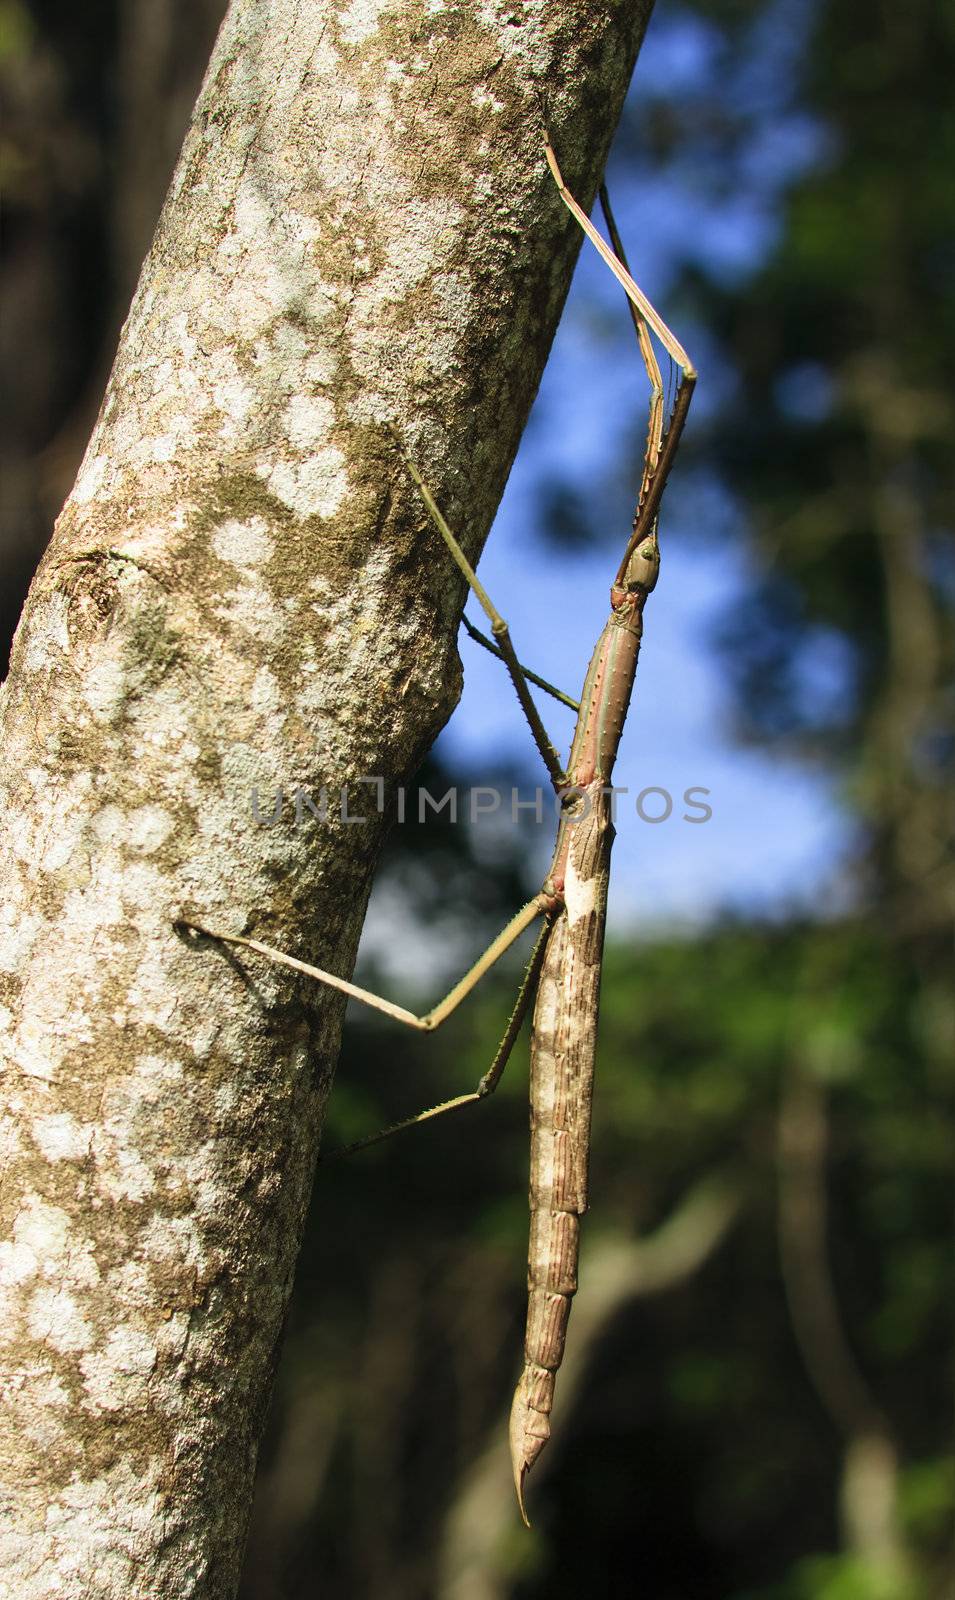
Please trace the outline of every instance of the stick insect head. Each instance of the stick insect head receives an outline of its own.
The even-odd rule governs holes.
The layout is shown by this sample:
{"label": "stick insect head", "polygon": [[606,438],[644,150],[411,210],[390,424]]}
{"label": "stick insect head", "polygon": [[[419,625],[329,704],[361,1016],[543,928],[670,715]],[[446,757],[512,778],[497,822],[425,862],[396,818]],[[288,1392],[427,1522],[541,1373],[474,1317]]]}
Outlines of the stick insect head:
{"label": "stick insect head", "polygon": [[660,565],[660,555],[655,521],[653,525],[628,556],[619,587],[626,594],[639,594],[645,597],[654,589],[658,578]]}

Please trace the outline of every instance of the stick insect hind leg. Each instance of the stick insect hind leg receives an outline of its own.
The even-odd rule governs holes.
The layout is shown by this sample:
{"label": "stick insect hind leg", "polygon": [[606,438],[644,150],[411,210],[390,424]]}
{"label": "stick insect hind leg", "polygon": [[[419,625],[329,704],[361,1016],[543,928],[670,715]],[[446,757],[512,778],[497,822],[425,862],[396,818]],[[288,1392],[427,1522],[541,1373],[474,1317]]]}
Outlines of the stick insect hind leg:
{"label": "stick insect hind leg", "polygon": [[247,949],[274,963],[311,978],[418,1031],[433,1032],[452,1014],[490,968],[540,916],[545,918],[525,969],[518,995],[504,1034],[490,1066],[475,1089],[428,1108],[320,1158],[325,1161],[347,1155],[377,1143],[405,1129],[488,1097],[497,1087],[518,1036],[537,983],[551,925],[559,900],[544,890],[522,908],[459,981],[429,1012],[419,1015],[391,1001],[323,969],[300,960],[258,940],[215,930],[188,919],[179,919],[175,925],[181,932],[226,945]]}
{"label": "stick insect hind leg", "polygon": [[539,917],[545,918],[527,963],[514,1006],[491,1065],[479,1081],[477,1088],[425,1109],[319,1158],[320,1162],[349,1155],[380,1142],[408,1128],[487,1098],[497,1088],[533,997],[545,955],[552,919],[560,901],[544,890],[521,909],[458,982],[429,1012],[418,1015],[383,997],[255,939],[214,930],[187,919],[180,919],[175,926],[188,934],[252,951],[270,961],[306,976],[421,1032],[433,1032],[452,1014],[490,968]]}
{"label": "stick insect hind leg", "polygon": [[545,954],[550,925],[549,920],[539,933],[523,976],[517,997],[505,1031],[491,1064],[480,1080],[476,1090],[459,1095],[402,1119],[368,1136],[335,1150],[318,1160],[334,1160],[369,1147],[405,1130],[488,1097],[498,1086],[519,1034],[530,1003],[534,995]]}
{"label": "stick insect hind leg", "polygon": [[254,938],[213,929],[187,918],[177,919],[176,929],[219,943],[250,950],[272,962],[313,979],[406,1025],[423,1032],[431,1032],[440,1026],[477,984],[482,977],[538,918],[552,914],[553,898],[542,891],[521,909],[458,982],[431,1010],[420,1015],[328,971],[294,957]]}

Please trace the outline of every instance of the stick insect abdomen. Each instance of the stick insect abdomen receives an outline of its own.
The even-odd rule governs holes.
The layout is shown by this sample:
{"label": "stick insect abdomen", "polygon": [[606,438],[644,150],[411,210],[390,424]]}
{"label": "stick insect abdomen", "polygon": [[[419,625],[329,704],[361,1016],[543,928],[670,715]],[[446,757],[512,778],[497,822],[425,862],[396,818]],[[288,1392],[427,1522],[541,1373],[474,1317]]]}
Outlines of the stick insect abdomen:
{"label": "stick insect abdomen", "polygon": [[549,1439],[556,1374],[562,1361],[572,1296],[576,1293],[580,1218],[588,1206],[588,1165],[597,1020],[612,824],[600,780],[586,787],[576,803],[577,821],[564,821],[569,836],[564,873],[564,909],[550,933],[535,1006],[532,1042],[530,1194],[531,1221],[528,1266],[528,1305],[524,1366],[511,1409],[510,1438],[515,1482],[522,1514],[527,1521],[523,1493],[525,1477]]}

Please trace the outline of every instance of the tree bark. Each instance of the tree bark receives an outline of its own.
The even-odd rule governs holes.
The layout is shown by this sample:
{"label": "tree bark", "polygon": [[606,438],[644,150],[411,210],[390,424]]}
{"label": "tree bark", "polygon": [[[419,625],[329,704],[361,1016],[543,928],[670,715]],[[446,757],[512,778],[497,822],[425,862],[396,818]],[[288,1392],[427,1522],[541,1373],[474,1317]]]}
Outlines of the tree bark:
{"label": "tree bark", "polygon": [[[601,170],[652,0],[383,5],[380,0],[235,0],[224,22],[120,346],[95,433],[26,604],[2,701],[6,838],[0,923],[5,1094],[2,1274],[5,1405],[0,1442],[0,1591],[18,1598],[231,1596],[237,1584],[257,1450],[343,1014],[339,999],[277,970],[189,944],[173,928],[179,914],[252,934],[348,975],[386,820],[361,776],[382,774],[391,788],[410,776],[456,701],[460,675],[454,640],[463,595],[384,428],[393,422],[476,560],[538,383],[580,241],[543,164],[541,96],[567,178],[588,202]],[[329,786],[328,823],[261,825],[278,787],[316,797]],[[336,813],[341,785],[367,822],[349,826]]]}

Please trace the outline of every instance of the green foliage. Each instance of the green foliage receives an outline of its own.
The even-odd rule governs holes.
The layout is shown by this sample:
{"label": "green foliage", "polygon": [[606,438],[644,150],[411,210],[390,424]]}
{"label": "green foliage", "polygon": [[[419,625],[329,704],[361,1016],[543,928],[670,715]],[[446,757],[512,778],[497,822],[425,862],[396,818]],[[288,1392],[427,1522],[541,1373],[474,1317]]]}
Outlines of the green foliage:
{"label": "green foliage", "polygon": [[[584,1227],[582,1295],[604,1242],[652,1238],[702,1179],[717,1176],[741,1195],[741,1217],[697,1271],[658,1295],[642,1294],[638,1278],[588,1344],[586,1372],[577,1390],[564,1392],[564,1429],[533,1505],[541,1543],[530,1572],[515,1558],[505,1592],[527,1597],[613,1592],[613,1576],[638,1548],[651,1593],[789,1600],[822,1594],[923,1599],[943,1552],[951,1493],[936,1447],[946,1406],[950,1153],[942,1124],[949,1096],[931,1090],[927,1064],[945,1042],[925,1027],[925,993],[918,969],[864,922],[824,928],[724,929],[697,943],[609,948],[604,992],[592,1179],[594,1211]],[[341,1396],[350,1453],[299,1536],[316,1554],[348,1548],[348,1592],[366,1592],[362,1551],[377,1543],[390,1594],[410,1580],[404,1521],[441,1520],[466,1474],[503,1428],[520,1332],[526,1223],[525,1053],[517,1053],[496,1100],[319,1172],[315,1230],[310,1232],[272,1448],[279,1451],[307,1381]],[[884,1575],[840,1544],[837,1508],[845,1440],[803,1365],[779,1254],[779,1103],[792,1073],[809,1074],[824,1096],[829,1155],[826,1174],[829,1262],[854,1360],[890,1418],[903,1464],[898,1515],[913,1571],[910,1588],[885,1589]],[[364,1129],[476,1082],[503,1024],[513,982],[490,983],[436,1040],[422,1041],[375,1022],[362,1026],[342,1069],[330,1119],[336,1135],[359,1131],[355,1082],[361,1077]],[[365,1479],[374,1474],[395,1524],[368,1531]],[[511,1512],[506,1475],[493,1502],[506,1530]],[[320,1226],[331,1207],[339,1223],[332,1238]]]}

